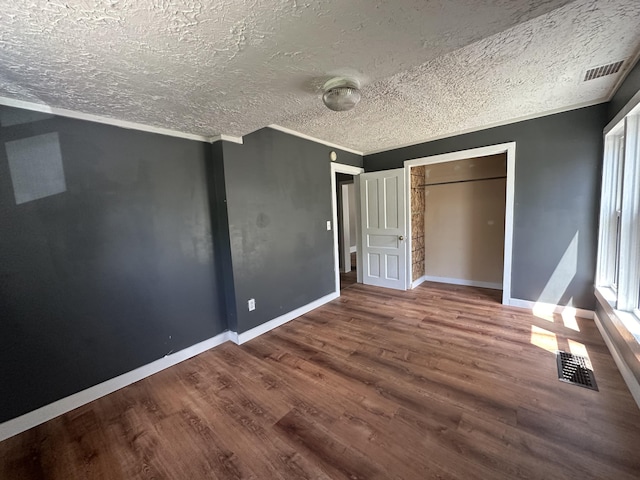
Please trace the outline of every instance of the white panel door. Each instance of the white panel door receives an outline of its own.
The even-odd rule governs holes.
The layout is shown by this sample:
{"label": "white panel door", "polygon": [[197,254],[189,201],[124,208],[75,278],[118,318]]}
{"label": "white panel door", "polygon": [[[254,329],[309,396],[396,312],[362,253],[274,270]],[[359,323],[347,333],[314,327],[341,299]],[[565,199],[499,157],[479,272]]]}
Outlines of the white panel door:
{"label": "white panel door", "polygon": [[362,225],[362,243],[363,283],[402,290],[406,290],[406,248],[405,193],[405,177],[404,168],[371,173],[360,174],[361,213]]}

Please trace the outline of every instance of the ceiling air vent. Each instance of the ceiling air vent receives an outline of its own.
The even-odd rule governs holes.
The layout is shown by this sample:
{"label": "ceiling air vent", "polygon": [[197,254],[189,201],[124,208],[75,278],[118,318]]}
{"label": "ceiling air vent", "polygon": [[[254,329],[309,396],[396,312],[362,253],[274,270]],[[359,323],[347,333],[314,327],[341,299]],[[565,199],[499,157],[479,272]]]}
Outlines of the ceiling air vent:
{"label": "ceiling air vent", "polygon": [[587,81],[614,74],[618,72],[624,62],[624,60],[598,67],[592,68],[586,71],[583,81]]}

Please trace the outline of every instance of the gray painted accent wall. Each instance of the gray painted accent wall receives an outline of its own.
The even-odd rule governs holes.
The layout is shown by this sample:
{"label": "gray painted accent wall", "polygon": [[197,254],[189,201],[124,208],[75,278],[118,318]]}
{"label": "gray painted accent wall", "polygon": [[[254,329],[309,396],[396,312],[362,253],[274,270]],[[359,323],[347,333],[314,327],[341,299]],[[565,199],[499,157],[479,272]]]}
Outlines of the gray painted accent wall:
{"label": "gray painted accent wall", "polygon": [[[331,199],[330,152],[336,150],[340,163],[362,167],[362,157],[280,132],[266,127],[245,137],[242,145],[223,141],[224,167],[234,287],[236,299],[238,333],[244,332],[316,300],[335,291],[333,232],[326,229],[326,222],[332,219]],[[256,310],[248,312],[247,301],[253,297],[256,302]]]}
{"label": "gray painted accent wall", "polygon": [[[34,115],[30,112],[2,107],[14,121],[4,123],[0,129],[0,358],[0,423],[222,333],[227,327],[212,238],[206,167],[212,152],[209,144],[59,117]],[[44,135],[55,138],[59,145],[38,146],[30,154],[45,171],[52,164],[51,174],[43,181],[41,176],[22,175],[21,190],[32,190],[31,200],[16,205],[7,151],[18,161],[25,156],[5,147],[8,142],[23,141],[27,150],[31,138]],[[46,156],[58,148],[60,155]]]}
{"label": "gray painted accent wall", "polygon": [[211,224],[216,262],[218,269],[218,276],[221,280],[221,288],[228,329],[232,331],[237,331],[237,314],[230,240],[226,192],[223,151],[223,141],[217,141],[212,144],[210,151],[211,155],[207,164],[207,177],[211,216]]}
{"label": "gray painted accent wall", "polygon": [[[519,299],[566,305],[593,310],[595,305],[593,290],[596,259],[598,215],[602,154],[602,132],[606,119],[606,104],[595,106],[498,127],[385,152],[364,156],[365,171],[374,171],[402,167],[405,160],[515,141],[516,145],[514,228],[511,297]],[[567,267],[557,271],[558,264]]]}

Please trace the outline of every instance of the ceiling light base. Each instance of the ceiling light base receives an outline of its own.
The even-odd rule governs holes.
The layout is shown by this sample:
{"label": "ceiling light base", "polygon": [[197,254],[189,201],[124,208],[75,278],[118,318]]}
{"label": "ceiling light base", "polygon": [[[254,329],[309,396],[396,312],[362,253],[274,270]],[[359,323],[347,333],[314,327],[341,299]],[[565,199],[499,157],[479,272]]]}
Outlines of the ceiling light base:
{"label": "ceiling light base", "polygon": [[328,108],[334,111],[347,111],[353,109],[360,100],[361,96],[358,83],[356,81],[342,77],[336,77],[326,82],[323,87],[323,102]]}

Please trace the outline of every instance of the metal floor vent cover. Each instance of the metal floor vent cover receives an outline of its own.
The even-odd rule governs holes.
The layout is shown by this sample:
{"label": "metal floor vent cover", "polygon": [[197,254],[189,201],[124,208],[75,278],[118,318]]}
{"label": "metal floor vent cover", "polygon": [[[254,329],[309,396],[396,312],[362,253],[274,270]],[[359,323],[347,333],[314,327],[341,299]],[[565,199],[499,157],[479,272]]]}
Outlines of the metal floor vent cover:
{"label": "metal floor vent cover", "polygon": [[588,358],[561,351],[557,351],[557,358],[558,378],[561,381],[598,391],[598,389],[591,364]]}

